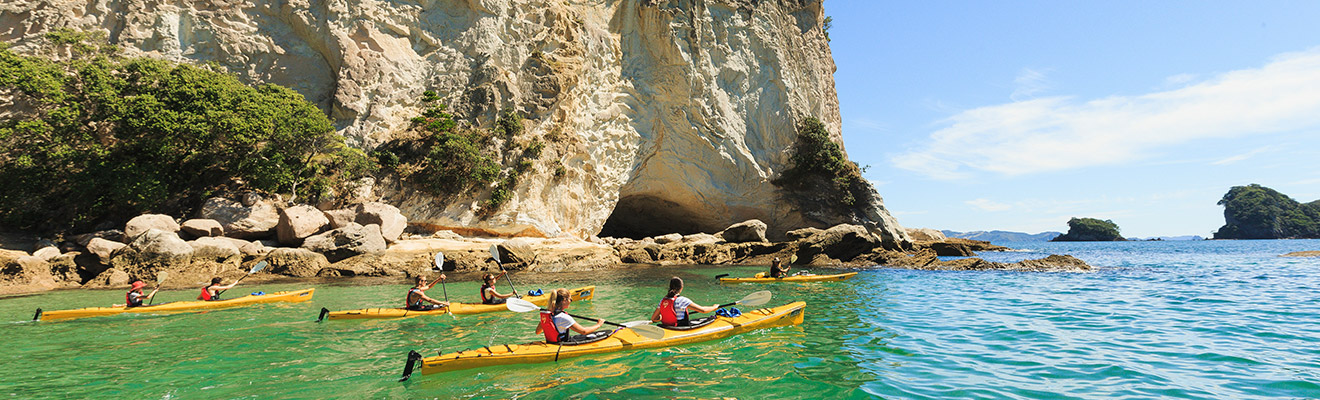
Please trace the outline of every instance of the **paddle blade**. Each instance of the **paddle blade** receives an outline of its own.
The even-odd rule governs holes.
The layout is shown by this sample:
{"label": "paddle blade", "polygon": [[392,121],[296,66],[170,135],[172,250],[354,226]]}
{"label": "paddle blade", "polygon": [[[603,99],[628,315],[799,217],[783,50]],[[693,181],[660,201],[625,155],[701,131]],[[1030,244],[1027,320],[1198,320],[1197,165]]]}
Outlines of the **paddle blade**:
{"label": "paddle blade", "polygon": [[794,255],[792,255],[789,259],[789,264],[795,264],[798,258],[796,254]]}
{"label": "paddle blade", "polygon": [[437,253],[434,259],[435,270],[439,271],[443,271],[444,257],[443,252],[437,252]]}
{"label": "paddle blade", "polygon": [[663,338],[665,333],[663,329],[649,323],[646,324],[630,327],[629,328],[641,336],[651,339],[658,340]]}
{"label": "paddle blade", "polygon": [[162,271],[158,273],[156,281],[156,286],[160,287],[159,286],[168,279],[168,272],[166,271]]}
{"label": "paddle blade", "polygon": [[254,274],[264,269],[268,264],[266,261],[262,261],[253,266],[253,268],[249,271],[249,275]]}
{"label": "paddle blade", "polygon": [[497,264],[501,264],[501,260],[500,258],[498,244],[492,244],[489,250],[492,257]]}
{"label": "paddle blade", "polygon": [[750,294],[735,303],[748,306],[758,306],[767,303],[772,297],[772,293],[769,291],[759,291]]}
{"label": "paddle blade", "polygon": [[638,320],[640,321],[632,321],[621,324],[623,327],[630,328],[643,325],[648,325],[653,323],[650,321],[642,320]]}
{"label": "paddle blade", "polygon": [[506,299],[506,306],[510,311],[522,313],[525,312],[539,311],[540,309],[538,306],[528,301],[513,297]]}
{"label": "paddle blade", "polygon": [[725,277],[729,276],[731,274],[720,274],[715,276],[715,279],[718,280]]}

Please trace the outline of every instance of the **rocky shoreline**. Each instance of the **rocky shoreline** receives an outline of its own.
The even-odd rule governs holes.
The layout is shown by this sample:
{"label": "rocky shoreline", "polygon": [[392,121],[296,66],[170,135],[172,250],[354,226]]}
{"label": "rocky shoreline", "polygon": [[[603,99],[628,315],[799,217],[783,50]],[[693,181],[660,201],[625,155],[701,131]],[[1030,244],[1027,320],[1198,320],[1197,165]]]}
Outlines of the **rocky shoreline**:
{"label": "rocky shoreline", "polygon": [[766,224],[756,220],[744,221],[716,234],[664,235],[642,239],[612,238],[591,239],[464,237],[447,230],[425,234],[406,232],[408,220],[389,204],[370,202],[325,210],[305,205],[282,207],[278,200],[251,195],[239,201],[222,198],[209,199],[197,218],[178,222],[166,215],[146,214],[130,220],[122,230],[107,230],[55,240],[35,240],[31,252],[12,249],[26,245],[22,240],[5,240],[6,250],[0,250],[0,295],[73,288],[105,289],[127,287],[132,280],[154,281],[160,271],[170,272],[165,288],[197,287],[215,276],[236,280],[258,261],[268,261],[269,267],[252,278],[252,282],[287,278],[408,277],[433,273],[432,258],[437,251],[446,253],[444,270],[462,273],[499,270],[489,257],[490,245],[497,244],[506,270],[538,272],[585,271],[612,268],[625,264],[682,265],[768,265],[773,258],[789,259],[795,256],[799,266],[849,268],[886,267],[931,270],[995,270],[1085,272],[1093,268],[1075,257],[1057,255],[1014,263],[997,263],[969,257],[942,262],[939,256],[972,256],[979,251],[1000,251],[1008,249],[981,241],[946,238],[929,230],[911,230],[912,242],[883,241],[863,226],[844,224],[825,229],[807,228],[786,232],[787,241],[766,241]]}

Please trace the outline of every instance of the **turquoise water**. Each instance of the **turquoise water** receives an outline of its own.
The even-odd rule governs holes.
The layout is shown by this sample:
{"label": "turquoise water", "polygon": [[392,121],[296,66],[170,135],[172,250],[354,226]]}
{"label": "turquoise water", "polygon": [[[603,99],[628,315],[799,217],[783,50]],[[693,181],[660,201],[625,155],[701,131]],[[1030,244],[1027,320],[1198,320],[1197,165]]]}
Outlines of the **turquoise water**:
{"label": "turquoise water", "polygon": [[[731,301],[757,290],[772,289],[774,306],[796,300],[808,301],[804,325],[758,331],[720,340],[672,348],[617,353],[536,365],[496,367],[413,377],[408,383],[396,383],[409,349],[431,354],[495,344],[532,341],[536,315],[507,313],[398,320],[313,322],[320,307],[336,309],[394,305],[407,287],[402,282],[365,279],[242,287],[268,292],[313,286],[318,290],[313,301],[174,315],[133,315],[29,323],[34,308],[60,309],[104,304],[123,299],[121,291],[64,291],[1,299],[0,326],[8,350],[0,354],[0,395],[12,398],[564,398],[1112,398],[1320,398],[1320,259],[1276,257],[1290,251],[1320,249],[1320,240],[1093,243],[1011,243],[1006,245],[1033,251],[984,254],[996,262],[1039,257],[1044,253],[1072,254],[1102,268],[1097,273],[936,272],[882,269],[864,270],[853,280],[835,283],[719,286],[710,278],[719,273],[752,274],[756,267],[635,267],[614,271],[513,276],[519,289],[598,285],[597,300],[574,303],[570,312],[627,321],[647,318],[671,274],[687,279],[686,295],[703,304]],[[475,298],[477,285],[472,275],[447,286],[451,298]],[[191,298],[193,290],[160,294],[163,301]],[[438,285],[430,295],[444,297]]]}

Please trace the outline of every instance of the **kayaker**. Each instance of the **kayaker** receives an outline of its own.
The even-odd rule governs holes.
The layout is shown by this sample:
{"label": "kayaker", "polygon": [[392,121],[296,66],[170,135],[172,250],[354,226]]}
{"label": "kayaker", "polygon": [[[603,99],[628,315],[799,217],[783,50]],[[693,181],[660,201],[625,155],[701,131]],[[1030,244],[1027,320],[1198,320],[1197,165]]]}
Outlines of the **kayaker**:
{"label": "kayaker", "polygon": [[[585,337],[603,326],[605,320],[599,320],[594,326],[584,327],[578,324],[575,319],[564,311],[572,302],[570,292],[566,289],[560,288],[551,291],[548,303],[550,309],[540,311],[540,322],[537,326],[536,333],[545,335],[546,343],[555,344],[563,342],[582,342],[588,340]],[[570,336],[572,332],[577,332],[581,336]]]}
{"label": "kayaker", "polygon": [[781,266],[781,262],[779,257],[775,257],[771,263],[770,268],[769,277],[774,278],[781,278],[787,276],[790,267],[786,266]]}
{"label": "kayaker", "polygon": [[674,326],[689,326],[694,322],[689,319],[689,311],[699,313],[708,313],[716,310],[719,306],[701,306],[694,303],[689,299],[680,295],[684,286],[680,277],[672,277],[669,283],[669,289],[666,295],[661,301],[651,317],[651,322],[659,322],[663,325]]}
{"label": "kayaker", "polygon": [[428,311],[448,307],[450,303],[443,301],[433,299],[423,293],[438,283],[447,279],[446,275],[442,273],[436,280],[427,285],[427,279],[423,276],[416,277],[415,286],[408,291],[405,300],[406,304],[405,308],[414,311]]}
{"label": "kayaker", "polygon": [[508,272],[503,272],[498,275],[493,275],[488,273],[483,276],[483,284],[480,290],[480,296],[482,300],[482,304],[494,305],[495,304],[505,304],[508,297],[514,296],[514,293],[502,294],[495,289],[495,285],[499,277],[501,277]]}
{"label": "kayaker", "polygon": [[145,283],[139,280],[132,283],[131,288],[126,294],[126,304],[115,304],[114,307],[125,307],[127,308],[143,306],[144,301],[149,300],[156,294],[160,287],[155,288],[150,294],[144,295],[142,290],[146,285]]}
{"label": "kayaker", "polygon": [[215,301],[220,300],[220,291],[227,290],[235,286],[238,282],[228,285],[220,285],[222,278],[218,277],[214,277],[211,281],[210,285],[202,288],[201,292],[197,298],[197,300],[210,301]]}

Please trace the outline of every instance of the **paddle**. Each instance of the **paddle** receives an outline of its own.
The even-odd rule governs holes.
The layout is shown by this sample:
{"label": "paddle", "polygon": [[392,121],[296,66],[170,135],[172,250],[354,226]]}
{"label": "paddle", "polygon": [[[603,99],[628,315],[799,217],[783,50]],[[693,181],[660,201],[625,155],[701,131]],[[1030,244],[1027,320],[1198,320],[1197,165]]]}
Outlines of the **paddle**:
{"label": "paddle", "polygon": [[[238,284],[240,282],[245,278],[260,271],[265,268],[269,264],[265,261],[261,261],[251,268],[247,275],[245,275],[232,284],[231,287]],[[219,291],[216,295],[217,296],[224,293],[228,289],[224,289]]]}
{"label": "paddle", "polygon": [[498,248],[498,244],[492,244],[489,250],[494,260],[497,264],[501,270],[506,279],[510,286],[512,291],[515,298],[521,298],[521,296],[514,286],[508,273],[502,266],[499,254]]}
{"label": "paddle", "polygon": [[[439,271],[443,271],[444,256],[442,252],[437,252],[434,260],[435,264],[435,269]],[[449,299],[447,295],[447,288],[445,284],[443,279],[440,280],[446,304],[450,304]],[[447,314],[456,319],[456,315],[455,317],[450,310],[450,306],[445,307]]]}
{"label": "paddle", "polygon": [[772,297],[772,293],[769,291],[759,291],[750,294],[735,302],[721,305],[716,308],[724,308],[736,305],[757,306],[767,303]]}
{"label": "paddle", "polygon": [[[635,332],[644,337],[652,339],[662,339],[664,336],[664,330],[649,323],[649,321],[636,321],[625,324],[619,324],[597,318],[587,317],[576,315],[569,313],[572,317],[592,320],[601,321],[608,325],[631,329]],[[512,311],[522,313],[542,310],[540,307],[528,301],[517,298],[509,298],[505,306]]]}
{"label": "paddle", "polygon": [[148,305],[151,305],[154,301],[154,296],[160,288],[160,287],[167,278],[169,273],[166,271],[162,271],[158,273],[156,281],[156,286],[148,297],[149,299]]}

